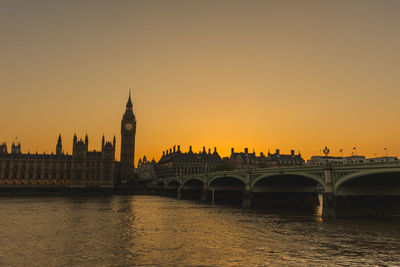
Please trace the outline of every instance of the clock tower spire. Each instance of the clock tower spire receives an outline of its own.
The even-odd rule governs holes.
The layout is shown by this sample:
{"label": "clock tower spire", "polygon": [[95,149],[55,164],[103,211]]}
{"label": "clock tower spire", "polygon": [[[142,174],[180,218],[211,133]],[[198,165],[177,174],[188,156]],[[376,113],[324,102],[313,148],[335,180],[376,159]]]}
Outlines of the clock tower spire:
{"label": "clock tower spire", "polygon": [[120,168],[121,172],[120,173],[120,182],[125,182],[134,178],[134,158],[135,144],[136,124],[136,120],[135,116],[133,112],[133,105],[131,99],[131,94],[129,91],[129,97],[126,105],[126,109],[121,122],[121,145]]}

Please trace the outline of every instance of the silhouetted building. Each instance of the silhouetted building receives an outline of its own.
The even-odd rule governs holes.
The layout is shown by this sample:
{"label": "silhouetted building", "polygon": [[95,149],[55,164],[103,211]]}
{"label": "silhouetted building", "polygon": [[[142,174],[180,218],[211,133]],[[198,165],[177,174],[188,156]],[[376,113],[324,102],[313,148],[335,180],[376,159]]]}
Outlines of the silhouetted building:
{"label": "silhouetted building", "polygon": [[160,178],[170,177],[175,176],[183,176],[193,174],[203,173],[215,171],[222,164],[222,160],[217,151],[215,146],[213,154],[209,148],[207,154],[205,146],[202,152],[197,153],[193,153],[192,146],[189,147],[189,151],[185,153],[182,153],[179,144],[176,150],[176,146],[168,150],[164,151],[162,157],[158,162],[156,168],[156,176]]}
{"label": "silhouetted building", "polygon": [[310,166],[322,166],[328,163],[332,165],[347,165],[354,164],[375,163],[398,162],[399,159],[396,157],[384,157],[366,158],[365,156],[357,155],[353,155],[351,156],[340,157],[326,156],[312,156],[310,160],[307,161],[307,165]]}
{"label": "silhouetted building", "polygon": [[249,153],[248,148],[244,148],[244,152],[235,152],[232,147],[230,157],[226,159],[224,157],[224,161],[229,164],[231,169],[249,169],[266,168],[270,168],[284,166],[291,166],[304,165],[305,163],[300,154],[295,155],[293,149],[290,155],[280,154],[280,151],[277,149],[275,154],[268,153],[267,158],[262,151],[258,157],[255,152]]}
{"label": "silhouetted building", "polygon": [[72,155],[64,154],[61,135],[58,137],[55,154],[38,154],[22,153],[20,143],[12,143],[10,154],[8,152],[6,143],[0,144],[0,186],[18,186],[37,185],[41,186],[50,185],[58,185],[62,187],[113,187],[115,184],[124,183],[134,178],[134,158],[136,123],[136,119],[134,113],[130,94],[126,105],[126,109],[121,122],[121,162],[115,162],[115,154],[116,142],[115,135],[112,142],[106,142],[103,135],[101,151],[88,151],[89,137],[86,135],[84,140],[78,139],[75,134],[73,138],[73,150]]}
{"label": "silhouetted building", "polygon": [[276,148],[276,153],[272,154],[268,152],[268,159],[271,160],[275,161],[278,167],[293,166],[298,166],[305,165],[305,161],[301,156],[300,152],[296,155],[294,151],[295,150],[291,150],[291,154],[280,154],[280,150]]}
{"label": "silhouetted building", "polygon": [[118,169],[116,183],[126,183],[130,181],[134,180],[134,161],[135,145],[136,123],[136,118],[133,112],[133,106],[130,93],[129,94],[128,101],[126,105],[126,109],[121,122],[121,148],[120,161],[118,165]]}
{"label": "silhouetted building", "polygon": [[137,175],[139,180],[148,180],[152,179],[156,177],[156,172],[155,172],[157,164],[155,160],[149,161],[147,159],[145,155],[142,160],[139,157],[138,164],[138,165],[135,171]]}
{"label": "silhouetted building", "polygon": [[3,153],[7,153],[7,145],[4,141],[1,145],[0,143],[0,154]]}
{"label": "silhouetted building", "polygon": [[13,144],[11,152],[9,154],[4,143],[0,153],[0,185],[55,185],[73,187],[113,187],[114,183],[114,166],[115,144],[115,136],[113,143],[105,141],[103,136],[102,149],[100,152],[94,151],[88,151],[88,136],[86,136],[84,142],[82,139],[78,140],[76,135],[74,135],[73,142],[73,154],[69,155],[62,152],[62,141],[60,135],[56,147],[57,154],[27,154],[21,153],[21,143]]}
{"label": "silhouetted building", "polygon": [[233,147],[232,149],[231,147],[231,154],[229,158],[229,162],[233,169],[254,169],[258,168],[259,162],[259,160],[254,151],[252,152],[254,153],[249,153],[247,148],[244,149],[244,152],[235,152]]}
{"label": "silhouetted building", "polygon": [[399,159],[397,157],[391,156],[386,156],[382,157],[368,158],[364,161],[367,163],[382,163],[389,162],[387,163],[394,162],[399,162]]}

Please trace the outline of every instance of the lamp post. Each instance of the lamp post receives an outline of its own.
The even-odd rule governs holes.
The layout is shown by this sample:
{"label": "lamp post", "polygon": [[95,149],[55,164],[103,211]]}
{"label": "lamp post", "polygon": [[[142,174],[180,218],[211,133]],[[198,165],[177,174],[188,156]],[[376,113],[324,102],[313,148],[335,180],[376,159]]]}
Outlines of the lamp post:
{"label": "lamp post", "polygon": [[388,162],[388,150],[386,146],[384,149],[386,153],[386,162]]}
{"label": "lamp post", "polygon": [[328,155],[330,151],[328,147],[326,145],[324,149],[323,150],[324,155],[325,153],[326,163],[328,166]]}

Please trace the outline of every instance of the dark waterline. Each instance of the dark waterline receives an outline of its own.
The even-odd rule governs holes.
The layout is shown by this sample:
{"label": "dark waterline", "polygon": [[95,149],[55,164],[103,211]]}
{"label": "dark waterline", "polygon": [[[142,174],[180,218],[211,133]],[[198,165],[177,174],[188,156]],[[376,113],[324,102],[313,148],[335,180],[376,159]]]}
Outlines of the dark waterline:
{"label": "dark waterline", "polygon": [[236,207],[201,204],[195,202],[155,196],[92,196],[90,197],[0,197],[0,266],[124,266],[128,265],[145,266],[257,266],[270,265],[323,266],[398,265],[400,261],[400,231],[398,218],[322,220],[318,210],[311,212],[300,212],[258,209],[244,209]]}

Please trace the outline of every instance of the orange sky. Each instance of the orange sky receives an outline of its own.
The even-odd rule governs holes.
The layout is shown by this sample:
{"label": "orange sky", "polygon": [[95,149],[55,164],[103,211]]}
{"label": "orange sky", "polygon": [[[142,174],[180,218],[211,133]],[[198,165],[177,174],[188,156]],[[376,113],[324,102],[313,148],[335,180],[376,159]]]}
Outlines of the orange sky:
{"label": "orange sky", "polygon": [[197,152],[204,146],[217,148],[223,156],[229,155],[231,146],[239,151],[246,147],[259,153],[280,148],[282,153],[289,153],[291,149],[300,150],[305,158],[319,154],[322,147],[327,145],[335,155],[342,147],[345,154],[351,154],[353,147],[358,147],[358,153],[368,156],[385,155],[383,148],[387,147],[390,155],[400,155],[400,113],[399,109],[400,89],[400,1],[395,1],[204,1],[0,1],[0,140],[10,144],[17,135],[25,152],[54,152],[58,134],[62,134],[65,151],[71,153],[73,132],[81,136],[89,135],[89,149],[99,149],[103,132],[109,140],[116,133],[119,157],[120,124],[129,89],[133,87],[134,107],[137,119],[136,160],[144,155],[158,160],[163,150],[179,144],[185,152],[191,144]]}

